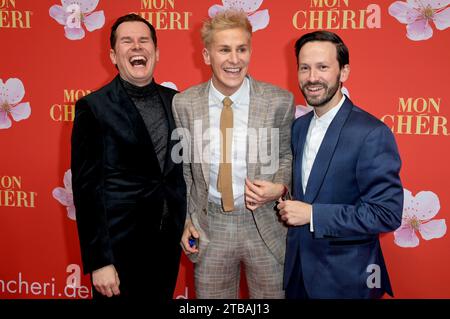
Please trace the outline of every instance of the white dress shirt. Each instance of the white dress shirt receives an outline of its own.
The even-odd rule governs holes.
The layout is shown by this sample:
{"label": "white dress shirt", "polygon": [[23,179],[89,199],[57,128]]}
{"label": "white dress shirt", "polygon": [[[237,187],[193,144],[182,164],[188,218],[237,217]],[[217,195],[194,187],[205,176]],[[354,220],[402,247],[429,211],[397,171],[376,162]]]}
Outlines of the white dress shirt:
{"label": "white dress shirt", "polygon": [[[303,155],[302,160],[302,183],[303,193],[306,194],[306,189],[311,171],[313,165],[317,154],[328,128],[341,107],[345,100],[345,94],[336,106],[332,108],[326,113],[319,117],[314,108],[314,114],[309,126],[304,147]],[[313,213],[311,212],[310,232],[314,231],[313,230]]]}
{"label": "white dress shirt", "polygon": [[[232,184],[234,200],[234,204],[236,208],[245,206],[244,196],[245,186],[245,179],[247,175],[247,131],[249,110],[250,92],[249,80],[246,78],[241,86],[230,98],[233,102],[232,106],[233,112],[233,128],[232,151]],[[217,204],[221,205],[221,194],[217,189],[217,183],[220,160],[220,119],[223,106],[222,102],[225,96],[216,89],[211,80],[209,92],[210,147],[210,173],[209,200]]]}

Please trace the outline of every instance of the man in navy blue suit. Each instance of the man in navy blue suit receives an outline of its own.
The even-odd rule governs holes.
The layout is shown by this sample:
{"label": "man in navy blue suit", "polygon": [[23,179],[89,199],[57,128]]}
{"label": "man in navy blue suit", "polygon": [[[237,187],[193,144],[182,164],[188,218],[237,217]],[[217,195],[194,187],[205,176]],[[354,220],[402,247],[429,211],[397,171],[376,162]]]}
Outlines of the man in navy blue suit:
{"label": "man in navy blue suit", "polygon": [[284,283],[287,299],[312,298],[380,298],[386,292],[393,295],[379,240],[379,234],[395,230],[401,223],[403,204],[403,190],[399,175],[401,162],[393,133],[381,121],[353,104],[341,91],[342,83],[346,81],[350,73],[348,49],[339,36],[326,30],[306,34],[297,40],[295,47],[297,57],[299,86],[307,102],[315,110],[295,120],[292,129],[293,168],[293,200],[280,201],[278,207],[281,218],[289,226],[285,264]]}

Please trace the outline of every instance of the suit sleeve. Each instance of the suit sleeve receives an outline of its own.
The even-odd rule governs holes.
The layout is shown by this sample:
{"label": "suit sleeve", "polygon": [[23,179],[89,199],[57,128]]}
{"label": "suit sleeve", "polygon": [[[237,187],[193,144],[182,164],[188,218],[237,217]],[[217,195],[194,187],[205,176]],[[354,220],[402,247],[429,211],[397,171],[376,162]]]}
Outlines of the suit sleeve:
{"label": "suit sleeve", "polygon": [[[191,139],[189,135],[183,135],[180,130],[180,134],[182,134],[183,144],[186,147],[183,147],[183,155],[189,155],[189,161],[183,161],[183,174],[186,186],[186,201],[189,205],[190,201],[190,196],[191,192],[190,192],[192,184],[192,175],[190,163]],[[182,118],[183,118],[180,114],[182,111],[182,103],[179,101],[180,99],[178,94],[174,96],[172,104],[172,110],[175,122],[177,129],[182,129],[184,132],[189,134],[188,128],[184,122],[183,124]],[[188,212],[186,215],[186,220],[190,219],[190,215]]]}
{"label": "suit sleeve", "polygon": [[279,168],[274,177],[273,182],[286,185],[290,189],[291,185],[292,175],[292,160],[291,137],[291,131],[292,123],[294,119],[295,111],[293,95],[289,93],[289,97],[286,103],[286,111],[282,120],[279,126],[280,131],[279,144]]}
{"label": "suit sleeve", "polygon": [[400,226],[402,217],[403,203],[403,190],[399,175],[401,162],[393,134],[385,125],[376,128],[367,135],[360,151],[356,167],[356,176],[361,196],[355,205],[333,204],[313,204],[314,231],[316,238],[322,238],[326,236],[335,237],[342,237],[364,235],[374,235],[395,230]]}
{"label": "suit sleeve", "polygon": [[103,142],[100,125],[86,101],[83,99],[77,102],[73,127],[71,145],[71,160],[72,184],[78,232],[80,242],[84,273],[89,273],[104,266],[114,263],[110,240],[108,231],[103,193],[103,157],[104,151]]}

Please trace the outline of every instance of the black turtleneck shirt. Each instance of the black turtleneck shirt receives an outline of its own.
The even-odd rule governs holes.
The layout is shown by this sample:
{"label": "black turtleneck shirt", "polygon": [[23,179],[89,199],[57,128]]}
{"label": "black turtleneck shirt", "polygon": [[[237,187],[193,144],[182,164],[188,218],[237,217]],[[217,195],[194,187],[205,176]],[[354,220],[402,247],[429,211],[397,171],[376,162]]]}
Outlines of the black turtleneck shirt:
{"label": "black turtleneck shirt", "polygon": [[125,90],[135,105],[142,117],[150,137],[162,171],[164,170],[164,166],[167,150],[168,137],[169,133],[167,115],[162,101],[158,93],[156,85],[154,81],[147,85],[142,87],[136,86],[120,78]]}

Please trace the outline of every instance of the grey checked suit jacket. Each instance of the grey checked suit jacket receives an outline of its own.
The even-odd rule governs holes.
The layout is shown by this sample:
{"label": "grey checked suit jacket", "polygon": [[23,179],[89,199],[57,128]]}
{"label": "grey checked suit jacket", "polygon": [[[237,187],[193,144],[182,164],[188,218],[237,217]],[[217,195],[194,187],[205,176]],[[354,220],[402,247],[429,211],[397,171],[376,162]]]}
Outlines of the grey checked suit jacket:
{"label": "grey checked suit jacket", "polygon": [[[197,262],[209,244],[209,234],[215,230],[209,228],[207,215],[208,209],[209,169],[209,140],[201,137],[209,127],[209,106],[208,102],[210,81],[198,85],[174,96],[172,107],[174,117],[177,127],[186,130],[182,135],[184,156],[190,160],[183,163],[183,171],[187,189],[187,199],[188,213],[186,218],[191,220],[200,235],[199,244],[199,253],[188,256],[193,263]],[[257,132],[259,128],[279,128],[279,158],[279,168],[272,173],[267,174],[262,167],[268,167],[268,163],[261,163],[261,157],[249,161],[249,143],[247,147],[247,175],[250,180],[258,179],[285,184],[290,188],[291,182],[292,161],[291,142],[291,125],[294,119],[294,106],[292,93],[269,84],[257,81],[249,77],[250,83],[250,98],[248,128],[255,128]],[[280,264],[284,263],[287,228],[279,221],[274,208],[274,201],[256,209],[253,213],[257,228],[264,242]],[[266,144],[270,154],[272,140],[271,142],[270,133],[265,136],[258,136],[258,146]]]}

